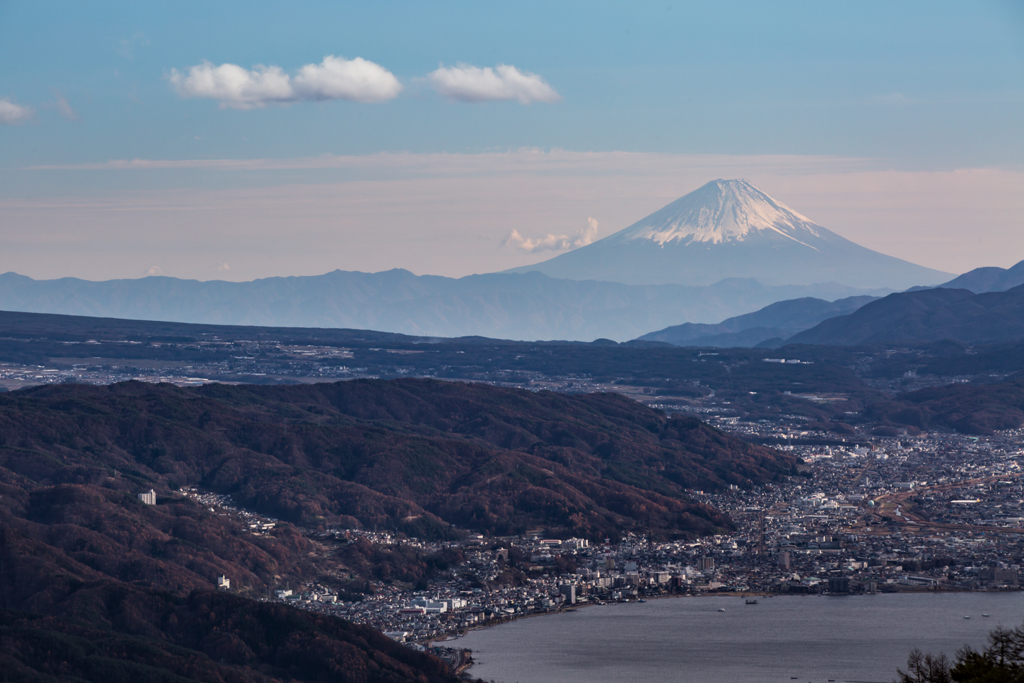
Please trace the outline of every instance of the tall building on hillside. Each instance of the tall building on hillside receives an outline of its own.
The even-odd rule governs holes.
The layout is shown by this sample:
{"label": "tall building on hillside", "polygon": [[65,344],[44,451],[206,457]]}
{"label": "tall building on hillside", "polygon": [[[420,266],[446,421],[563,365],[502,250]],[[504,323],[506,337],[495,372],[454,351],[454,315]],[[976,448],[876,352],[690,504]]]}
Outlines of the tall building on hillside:
{"label": "tall building on hillside", "polygon": [[696,564],[696,570],[702,571],[711,570],[715,568],[715,562],[714,558],[710,557],[702,557],[697,559]]}
{"label": "tall building on hillside", "polygon": [[151,489],[147,492],[138,494],[138,499],[143,503],[147,505],[156,505],[156,495],[155,490]]}

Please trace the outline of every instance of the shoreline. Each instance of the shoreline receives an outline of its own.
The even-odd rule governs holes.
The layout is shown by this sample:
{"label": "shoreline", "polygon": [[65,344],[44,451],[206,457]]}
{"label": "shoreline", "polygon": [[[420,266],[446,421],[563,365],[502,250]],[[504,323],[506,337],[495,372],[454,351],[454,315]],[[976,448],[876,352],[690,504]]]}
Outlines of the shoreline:
{"label": "shoreline", "polygon": [[[839,594],[817,593],[789,593],[749,592],[725,593],[673,594],[659,595],[641,598],[646,602],[658,600],[670,600],[692,598],[724,597],[742,599],[768,599],[782,597],[799,598],[828,597],[841,598],[907,594],[932,594],[937,595],[960,594],[1015,593],[1024,591],[1023,586],[1013,590],[982,591],[949,589],[943,590],[920,589],[881,591],[874,593],[855,593]],[[599,607],[624,604],[639,604],[639,598],[598,603],[589,602],[576,604],[568,608],[520,615],[473,626],[444,640],[428,640],[419,644],[429,647],[438,647],[452,649],[470,653],[465,662],[455,674],[459,675],[468,672],[474,664],[471,649],[456,647],[455,643],[473,631],[489,629],[516,621],[569,613],[591,607]]]}
{"label": "shoreline", "polygon": [[[949,652],[962,645],[980,643],[996,626],[1020,624],[1021,596],[1005,595],[1006,591],[935,591],[936,600],[928,598],[921,592],[887,593],[881,600],[791,600],[767,601],[758,609],[727,598],[741,598],[733,594],[718,594],[719,600],[652,605],[650,610],[622,608],[605,612],[591,612],[583,621],[567,618],[560,622],[526,625],[496,633],[477,634],[464,650],[472,654],[473,666],[465,675],[471,679],[517,680],[511,673],[521,670],[530,674],[521,680],[547,681],[539,672],[558,661],[560,640],[565,637],[569,654],[581,656],[580,645],[598,633],[604,664],[614,675],[596,678],[604,683],[623,679],[622,665],[638,641],[644,643],[647,619],[660,626],[687,624],[689,650],[699,650],[702,637],[710,643],[737,643],[750,635],[770,632],[778,620],[790,626],[816,624],[815,629],[797,629],[796,643],[821,636],[823,643],[842,643],[848,626],[838,626],[852,616],[854,631],[861,637],[872,632],[879,617],[892,628],[894,613],[921,628],[910,639],[887,639],[888,644],[897,640],[903,645],[885,654],[895,667],[902,666],[912,647],[931,648]],[[718,671],[714,662],[697,658],[708,672]],[[799,675],[797,657],[784,666]],[[883,681],[889,678],[855,678],[849,680]],[[632,624],[627,633],[620,633],[623,623]],[[739,677],[744,681],[763,680],[753,676]],[[725,607],[729,614],[715,614],[719,607]],[[662,597],[708,597],[686,595]],[[815,597],[842,597],[819,594]],[[665,637],[656,642],[667,644]],[[939,625],[932,634],[931,625]],[[813,677],[802,680],[824,680]]]}

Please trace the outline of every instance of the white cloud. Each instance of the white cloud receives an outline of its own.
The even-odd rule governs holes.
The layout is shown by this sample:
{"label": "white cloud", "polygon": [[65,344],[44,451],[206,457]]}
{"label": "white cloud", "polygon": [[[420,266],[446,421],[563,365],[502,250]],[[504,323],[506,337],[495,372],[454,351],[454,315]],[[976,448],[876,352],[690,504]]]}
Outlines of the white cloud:
{"label": "white cloud", "polygon": [[219,100],[222,107],[241,109],[261,108],[274,103],[283,104],[304,100],[345,99],[360,102],[378,102],[396,98],[402,86],[394,75],[379,65],[361,58],[350,60],[327,55],[320,64],[309,64],[301,67],[293,78],[279,67],[259,65],[250,70],[228,63],[217,66],[207,62],[191,67],[186,75],[172,68],[169,80],[180,96],[204,98]]}
{"label": "white cloud", "polygon": [[379,102],[392,99],[398,95],[403,87],[395,76],[382,66],[358,57],[352,60],[348,60],[328,55],[319,65],[309,64],[300,68],[293,79],[294,91],[300,98],[314,100],[345,99],[360,102]]}
{"label": "white cloud", "polygon": [[207,61],[199,65],[191,67],[186,76],[172,68],[170,80],[180,96],[215,99],[221,101],[221,106],[242,109],[263,107],[270,103],[292,102],[296,99],[288,76],[280,67],[258,65],[251,71],[236,65],[227,63],[217,66]]}
{"label": "white cloud", "polygon": [[221,264],[217,266],[217,270],[223,272],[230,271],[231,269],[228,263],[226,262],[222,262]]}
{"label": "white cloud", "polygon": [[158,265],[153,265],[144,273],[148,276],[158,276],[162,274],[162,268]]}
{"label": "white cloud", "polygon": [[528,72],[523,72],[510,65],[499,65],[494,68],[488,67],[484,68],[463,64],[453,67],[441,67],[430,73],[427,77],[436,91],[451,99],[466,102],[474,102],[516,100],[522,104],[528,104],[532,102],[555,102],[561,99],[560,95],[539,75]]}
{"label": "white cloud", "polygon": [[32,109],[19,105],[6,98],[0,100],[0,124],[17,125],[29,119],[32,115]]}
{"label": "white cloud", "polygon": [[524,238],[517,230],[513,229],[507,238],[503,241],[502,246],[510,244],[520,249],[533,253],[550,250],[555,251],[567,250],[589,245],[596,239],[598,228],[598,222],[592,217],[587,218],[587,227],[580,229],[575,236],[547,234],[544,238]]}

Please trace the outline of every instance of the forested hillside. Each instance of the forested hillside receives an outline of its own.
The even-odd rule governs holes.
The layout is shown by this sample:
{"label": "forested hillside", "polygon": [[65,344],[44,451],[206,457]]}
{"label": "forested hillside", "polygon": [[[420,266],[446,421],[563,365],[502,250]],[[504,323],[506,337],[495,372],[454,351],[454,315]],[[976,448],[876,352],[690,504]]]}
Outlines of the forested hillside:
{"label": "forested hillside", "polygon": [[[106,386],[56,385],[0,395],[0,671],[2,680],[177,681],[455,681],[442,661],[397,644],[372,629],[258,600],[274,587],[311,580],[329,583],[338,593],[369,591],[364,577],[413,583],[444,567],[449,558],[411,554],[377,557],[355,542],[327,561],[311,531],[324,526],[375,527],[439,538],[476,530],[492,533],[520,532],[528,528],[593,536],[634,531],[669,537],[686,537],[731,526],[725,514],[689,499],[687,487],[751,486],[793,472],[794,458],[732,438],[694,419],[671,419],[618,395],[567,395],[425,380],[369,381],[278,387],[212,385],[188,389],[137,383]],[[185,486],[230,496],[240,506],[286,521],[260,533],[183,493]],[[232,595],[212,590],[219,575],[230,576]],[[136,494],[155,488],[158,505],[144,505]]]}
{"label": "forested hillside", "polygon": [[536,526],[593,536],[632,530],[653,531],[670,536],[706,532],[729,523],[719,512],[689,500],[686,488],[715,489],[731,484],[747,487],[789,474],[795,464],[790,456],[745,443],[693,419],[671,419],[618,395],[573,396],[424,380],[366,381],[286,387],[212,386],[190,389],[132,383],[105,387],[63,386],[27,390],[0,397],[0,472],[7,481],[36,485],[105,484],[116,469],[121,489],[155,488],[170,491],[188,484],[231,495],[242,506],[291,522],[390,528],[421,536],[444,536],[452,526],[494,533],[517,533]]}

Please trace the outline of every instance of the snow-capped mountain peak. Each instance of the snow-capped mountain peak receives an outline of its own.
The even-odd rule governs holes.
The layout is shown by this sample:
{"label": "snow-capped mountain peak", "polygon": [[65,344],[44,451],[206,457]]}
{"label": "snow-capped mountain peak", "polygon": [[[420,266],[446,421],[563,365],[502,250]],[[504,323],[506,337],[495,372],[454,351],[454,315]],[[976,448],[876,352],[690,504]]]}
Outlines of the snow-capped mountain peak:
{"label": "snow-capped mountain peak", "polygon": [[640,222],[621,232],[620,237],[623,241],[644,240],[654,242],[661,246],[674,242],[683,244],[698,243],[719,243],[745,240],[751,233],[765,231],[774,233],[814,249],[807,238],[821,237],[820,228],[809,219],[768,195],[745,180],[719,180],[708,183],[697,190],[669,204]]}
{"label": "snow-capped mountain peak", "polygon": [[835,283],[856,287],[900,289],[916,285],[933,285],[950,279],[945,274],[862,247],[817,224],[745,181],[719,179],[708,183],[622,230],[543,262],[510,270],[519,273],[537,271],[556,278],[621,282],[629,284],[677,284],[705,286],[730,278],[755,279],[769,285]]}

